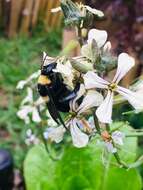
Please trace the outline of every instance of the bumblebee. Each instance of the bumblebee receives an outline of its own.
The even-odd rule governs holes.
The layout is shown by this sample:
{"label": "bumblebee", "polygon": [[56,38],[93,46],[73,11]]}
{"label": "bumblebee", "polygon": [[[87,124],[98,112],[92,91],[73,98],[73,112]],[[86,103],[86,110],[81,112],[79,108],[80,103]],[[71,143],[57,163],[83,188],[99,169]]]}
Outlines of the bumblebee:
{"label": "bumblebee", "polygon": [[70,90],[63,82],[63,79],[61,74],[53,71],[53,69],[55,69],[57,65],[57,64],[54,59],[53,62],[47,63],[49,64],[44,64],[46,58],[46,56],[44,61],[43,59],[43,65],[41,69],[41,74],[38,80],[38,91],[40,95],[45,101],[47,105],[49,112],[53,119],[59,124],[61,124],[60,123],[64,125],[64,123],[61,117],[59,112],[69,112],[70,107],[69,106],[69,102],[76,97],[77,92],[79,88],[78,85],[76,86],[74,90]]}

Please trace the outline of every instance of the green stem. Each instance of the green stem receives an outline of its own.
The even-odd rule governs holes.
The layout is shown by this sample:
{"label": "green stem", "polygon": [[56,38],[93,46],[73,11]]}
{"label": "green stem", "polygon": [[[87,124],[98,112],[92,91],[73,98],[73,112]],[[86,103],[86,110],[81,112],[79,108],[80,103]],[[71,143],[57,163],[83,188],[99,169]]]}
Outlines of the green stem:
{"label": "green stem", "polygon": [[141,132],[139,133],[130,134],[124,135],[127,137],[136,137],[143,136],[143,132]]}
{"label": "green stem", "polygon": [[79,27],[81,26],[77,27],[77,34],[78,40],[80,44],[80,46],[84,45],[84,41],[82,37],[82,29]]}
{"label": "green stem", "polygon": [[50,158],[51,158],[51,160],[55,161],[59,160],[58,159],[52,156],[48,147],[47,142],[43,135],[43,130],[42,129],[43,125],[41,121],[41,126],[39,126],[40,130],[39,129],[41,137],[43,143],[45,147],[46,152],[48,153]]}
{"label": "green stem", "polygon": [[94,111],[93,113],[94,121],[95,127],[99,135],[101,135],[100,125],[99,124],[98,119]]}
{"label": "green stem", "polygon": [[[118,164],[122,167],[126,169],[128,169],[129,168],[127,164],[121,160],[119,155],[117,151],[116,153],[115,151],[114,156]],[[110,125],[106,125],[106,128],[109,133],[111,132],[110,127]],[[115,146],[113,141],[113,143],[114,148]]]}
{"label": "green stem", "polygon": [[129,167],[128,165],[121,160],[118,153],[116,153],[118,152],[114,153],[114,156],[119,165],[126,169],[130,168]]}
{"label": "green stem", "polygon": [[129,170],[131,168],[135,168],[141,165],[142,163],[143,165],[143,156],[141,156],[137,161],[129,165]]}

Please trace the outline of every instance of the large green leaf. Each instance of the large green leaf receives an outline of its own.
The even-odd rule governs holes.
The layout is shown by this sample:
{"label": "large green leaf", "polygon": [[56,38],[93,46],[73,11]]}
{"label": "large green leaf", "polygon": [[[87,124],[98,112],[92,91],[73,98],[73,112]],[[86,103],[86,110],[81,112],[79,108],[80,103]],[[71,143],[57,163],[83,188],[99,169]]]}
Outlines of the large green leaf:
{"label": "large green leaf", "polygon": [[24,163],[24,172],[25,176],[26,184],[28,190],[42,190],[46,189],[51,190],[56,190],[56,187],[54,182],[53,181],[55,174],[55,164],[49,157],[43,146],[38,145],[34,147],[29,151],[29,152]]}
{"label": "large green leaf", "polygon": [[[24,168],[25,179],[26,179],[27,190],[89,190],[110,190],[114,189],[119,190],[141,190],[142,185],[141,182],[141,178],[138,172],[134,169],[126,170],[113,165],[116,163],[111,154],[106,160],[106,164],[103,166],[102,158],[102,154],[104,146],[98,142],[93,142],[86,148],[78,149],[71,146],[65,146],[64,153],[60,161],[55,162],[51,161],[43,146],[36,146],[30,150],[25,161]],[[127,138],[125,144],[124,150],[120,152],[120,155],[124,156],[124,161],[134,161],[135,159],[137,144],[135,138]],[[123,129],[124,131],[129,130],[129,126],[125,126]],[[126,154],[125,156],[122,154]]]}

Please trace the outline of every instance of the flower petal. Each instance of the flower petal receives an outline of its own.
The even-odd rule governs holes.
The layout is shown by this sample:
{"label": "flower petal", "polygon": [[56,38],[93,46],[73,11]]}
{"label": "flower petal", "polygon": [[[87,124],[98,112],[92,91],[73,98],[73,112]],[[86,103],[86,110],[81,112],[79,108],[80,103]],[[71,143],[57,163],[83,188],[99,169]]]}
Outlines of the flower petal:
{"label": "flower petal", "polygon": [[27,95],[23,100],[21,103],[21,105],[23,105],[27,103],[33,103],[33,92],[31,88],[29,86],[27,89]]}
{"label": "flower petal", "polygon": [[75,111],[76,113],[78,106],[76,102],[77,100],[83,96],[85,92],[85,88],[83,84],[81,84],[80,87],[79,92],[78,90],[77,95],[70,103],[70,109],[71,111]]}
{"label": "flower petal", "polygon": [[33,73],[33,74],[29,76],[28,81],[28,82],[39,77],[41,72],[41,70],[37,70],[39,71]]}
{"label": "flower petal", "polygon": [[111,42],[109,41],[107,41],[103,48],[103,52],[106,53],[110,52],[111,48]]}
{"label": "flower petal", "polygon": [[26,136],[29,137],[32,135],[32,130],[30,129],[29,128],[26,132]]}
{"label": "flower petal", "polygon": [[81,132],[81,130],[77,127],[77,123],[78,124],[76,120],[73,120],[71,121],[70,130],[72,138],[73,144],[75,147],[80,148],[85,147],[88,143],[89,139],[88,135],[84,134],[86,133]]}
{"label": "flower petal", "polygon": [[106,81],[100,77],[95,73],[93,71],[89,71],[83,76],[85,87],[86,89],[101,88],[105,89],[103,88],[108,88],[108,86],[106,86],[110,83]]}
{"label": "flower petal", "polygon": [[137,110],[142,110],[143,108],[143,95],[140,93],[136,92],[132,92],[131,90],[118,86],[117,90],[116,91],[122,95],[123,97],[124,95],[124,98],[128,100],[131,105]]}
{"label": "flower petal", "polygon": [[119,145],[123,145],[123,141],[124,135],[122,132],[118,131],[114,131],[111,136],[112,136],[112,138],[114,142],[115,143]]}
{"label": "flower petal", "polygon": [[121,53],[118,57],[118,65],[115,77],[114,76],[113,82],[114,82],[118,83],[126,74],[135,64],[135,62],[134,58],[130,56],[126,53]]}
{"label": "flower petal", "polygon": [[23,89],[24,87],[27,83],[27,81],[26,80],[22,80],[20,81],[19,81],[16,87],[16,89]]}
{"label": "flower petal", "polygon": [[70,62],[68,60],[65,64],[59,63],[57,63],[57,65],[55,69],[53,69],[54,72],[58,72],[65,75],[66,76],[71,76],[72,72],[72,67]]}
{"label": "flower petal", "polygon": [[96,112],[97,118],[98,118],[100,122],[105,123],[111,123],[112,121],[111,116],[112,118],[112,114],[113,98],[113,92],[109,91],[108,91],[108,93],[106,97],[102,103],[97,109]]}
{"label": "flower petal", "polygon": [[105,43],[107,39],[107,32],[104,30],[91,29],[88,34],[88,43],[92,43],[93,40],[95,40],[97,44],[97,45],[100,49]]}
{"label": "flower petal", "polygon": [[33,107],[32,115],[32,119],[33,121],[38,123],[41,122],[41,119],[38,111],[36,107]]}
{"label": "flower petal", "polygon": [[26,125],[27,124],[30,122],[28,115],[31,111],[32,113],[32,106],[26,105],[28,106],[22,106],[18,112],[17,111],[17,116],[21,119],[25,121]]}
{"label": "flower petal", "polygon": [[46,132],[45,131],[44,136],[47,140],[49,138],[52,140],[50,141],[55,141],[56,143],[60,143],[63,139],[64,134],[66,130],[65,129],[63,126],[60,126],[56,128],[52,127],[48,128]]}
{"label": "flower petal", "polygon": [[87,10],[95,15],[97,15],[99,17],[103,17],[104,15],[105,14],[101,11],[94,8],[92,8],[89,6],[85,5],[85,7]]}
{"label": "flower petal", "polygon": [[61,11],[61,7],[57,7],[52,9],[51,10],[52,13],[56,13],[60,11]]}
{"label": "flower petal", "polygon": [[116,153],[117,151],[117,150],[113,145],[111,142],[105,142],[105,145],[108,151],[108,152],[112,153]]}
{"label": "flower petal", "polygon": [[102,102],[103,100],[103,96],[98,92],[94,90],[89,90],[87,94],[84,98],[82,102],[78,108],[77,110],[79,115],[80,114],[87,111],[91,108],[99,106]]}

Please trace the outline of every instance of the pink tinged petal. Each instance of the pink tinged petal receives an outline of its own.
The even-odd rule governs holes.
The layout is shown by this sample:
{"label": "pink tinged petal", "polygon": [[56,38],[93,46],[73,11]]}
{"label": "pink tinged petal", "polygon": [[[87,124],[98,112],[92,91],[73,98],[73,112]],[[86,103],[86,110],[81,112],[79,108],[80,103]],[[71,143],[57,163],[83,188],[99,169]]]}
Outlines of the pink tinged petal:
{"label": "pink tinged petal", "polygon": [[113,82],[114,82],[118,83],[128,72],[135,64],[135,62],[134,58],[130,56],[126,53],[121,53],[118,58],[118,65],[115,77],[114,76]]}
{"label": "pink tinged petal", "polygon": [[98,88],[105,89],[103,88],[107,89],[109,84],[110,83],[100,77],[95,73],[93,71],[89,71],[83,76],[85,87],[87,89],[91,89]]}
{"label": "pink tinged petal", "polygon": [[98,92],[94,90],[89,90],[87,94],[84,98],[82,102],[78,108],[78,114],[80,114],[87,111],[91,108],[99,106],[103,101],[103,96]]}
{"label": "pink tinged petal", "polygon": [[36,107],[33,107],[32,116],[32,120],[37,123],[41,122],[41,119],[38,111]]}
{"label": "pink tinged petal", "polygon": [[88,143],[89,139],[88,135],[84,134],[86,133],[80,132],[82,131],[78,128],[77,124],[78,124],[76,120],[72,120],[71,123],[70,130],[72,138],[73,144],[75,147],[80,148],[85,147]]}
{"label": "pink tinged petal", "polygon": [[102,103],[97,109],[96,112],[97,118],[98,118],[100,122],[105,123],[111,123],[112,121],[111,116],[112,118],[112,114],[113,100],[113,92],[109,91],[108,91],[108,93],[106,97]]}
{"label": "pink tinged petal", "polygon": [[30,106],[22,106],[20,110],[17,112],[17,116],[21,119],[25,119],[30,112],[32,112],[32,107]]}
{"label": "pink tinged petal", "polygon": [[122,145],[123,145],[123,139],[125,135],[121,132],[120,131],[116,131],[111,134],[113,135],[111,135],[113,140],[115,144]]}
{"label": "pink tinged petal", "polygon": [[91,29],[88,34],[88,43],[92,43],[93,40],[95,40],[97,44],[97,45],[100,49],[105,43],[107,39],[107,32],[104,30]]}
{"label": "pink tinged petal", "polygon": [[113,145],[111,142],[105,142],[105,145],[108,151],[108,152],[112,153],[116,153],[117,151],[117,150]]}
{"label": "pink tinged petal", "polygon": [[26,124],[29,124],[30,122],[30,120],[28,114],[32,112],[32,107],[30,106],[22,106],[20,110],[17,112],[17,116],[21,119],[25,121]]}
{"label": "pink tinged petal", "polygon": [[120,94],[126,99],[127,99],[130,104],[137,110],[142,110],[143,108],[143,95],[139,93],[135,92],[132,92],[131,90],[118,86],[117,90],[116,91]]}

